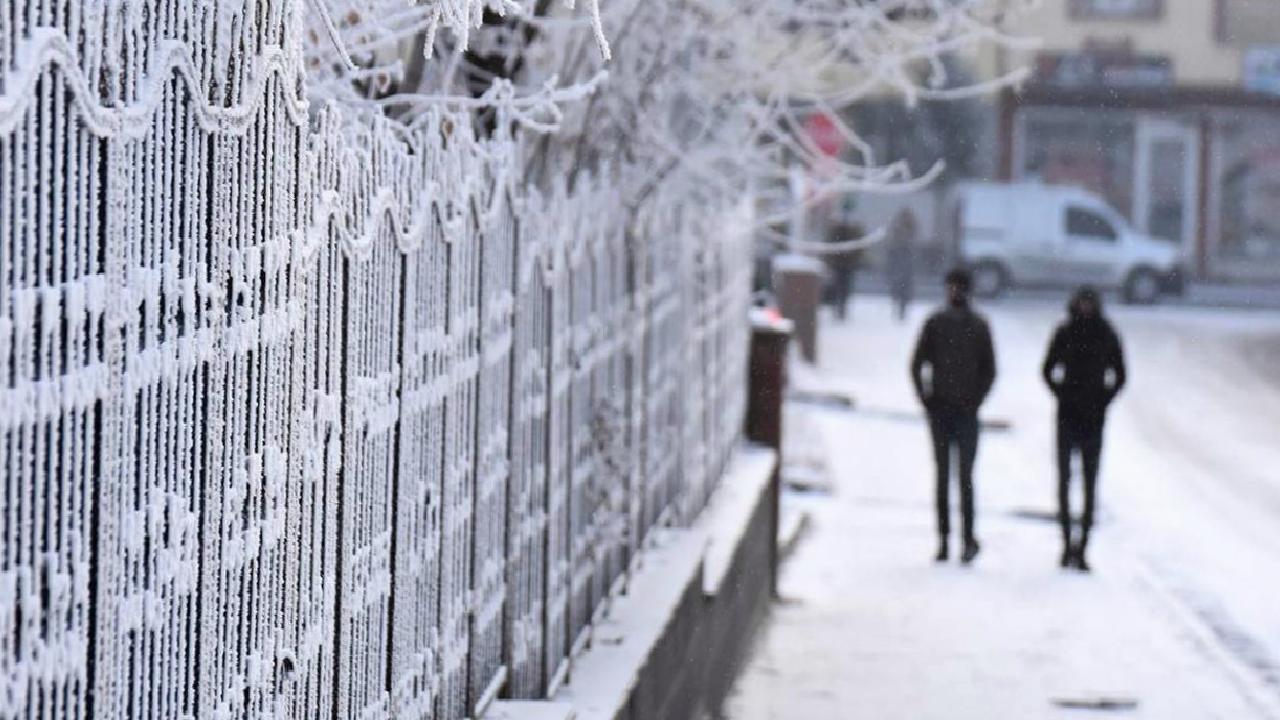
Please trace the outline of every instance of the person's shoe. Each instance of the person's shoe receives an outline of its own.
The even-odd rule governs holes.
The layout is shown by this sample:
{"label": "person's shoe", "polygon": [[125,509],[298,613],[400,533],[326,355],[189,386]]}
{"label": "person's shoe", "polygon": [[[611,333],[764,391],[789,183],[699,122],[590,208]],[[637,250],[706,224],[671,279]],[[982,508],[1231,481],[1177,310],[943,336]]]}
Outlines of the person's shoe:
{"label": "person's shoe", "polygon": [[963,550],[960,558],[962,563],[967,565],[973,561],[980,551],[980,546],[977,541],[972,539],[965,542]]}
{"label": "person's shoe", "polygon": [[935,562],[945,562],[949,556],[949,548],[946,540],[942,540],[939,544],[937,552],[934,558]]}
{"label": "person's shoe", "polygon": [[1070,545],[1065,545],[1060,560],[1060,568],[1069,568],[1074,566],[1076,561],[1076,556],[1075,549]]}
{"label": "person's shoe", "polygon": [[1085,556],[1085,550],[1083,546],[1078,546],[1075,552],[1074,564],[1076,568],[1082,572],[1087,573],[1091,572],[1091,568]]}

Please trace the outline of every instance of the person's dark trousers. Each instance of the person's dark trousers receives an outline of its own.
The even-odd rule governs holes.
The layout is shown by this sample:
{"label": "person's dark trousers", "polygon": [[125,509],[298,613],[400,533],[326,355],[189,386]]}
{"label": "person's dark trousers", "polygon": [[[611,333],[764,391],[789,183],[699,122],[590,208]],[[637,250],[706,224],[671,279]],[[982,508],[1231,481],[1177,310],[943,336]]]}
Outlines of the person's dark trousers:
{"label": "person's dark trousers", "polygon": [[1078,414],[1059,410],[1057,427],[1057,453],[1059,477],[1058,494],[1059,509],[1058,516],[1065,547],[1070,547],[1072,540],[1072,522],[1069,496],[1071,472],[1071,455],[1077,451],[1081,457],[1084,497],[1084,504],[1081,516],[1081,528],[1080,547],[1086,546],[1094,520],[1097,482],[1103,439],[1103,417],[1092,414]]}
{"label": "person's dark trousers", "polygon": [[973,541],[975,537],[973,470],[976,458],[979,428],[976,411],[952,408],[938,407],[930,410],[929,417],[937,473],[936,482],[936,509],[939,537],[945,540],[950,535],[950,471],[952,450],[956,451],[958,462],[963,539],[967,542]]}
{"label": "person's dark trousers", "polygon": [[854,274],[852,270],[843,268],[832,271],[831,283],[829,291],[829,301],[833,307],[835,316],[842,320],[846,318],[848,302],[854,288]]}
{"label": "person's dark trousers", "polygon": [[891,285],[890,294],[896,319],[901,322],[906,319],[909,306],[911,302],[911,292],[910,288],[895,285]]}

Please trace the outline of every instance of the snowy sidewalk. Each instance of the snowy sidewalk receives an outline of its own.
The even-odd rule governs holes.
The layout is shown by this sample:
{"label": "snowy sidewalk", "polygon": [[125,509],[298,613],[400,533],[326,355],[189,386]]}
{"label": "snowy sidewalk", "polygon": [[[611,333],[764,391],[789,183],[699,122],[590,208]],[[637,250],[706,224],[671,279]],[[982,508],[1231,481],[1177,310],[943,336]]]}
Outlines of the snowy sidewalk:
{"label": "snowy sidewalk", "polygon": [[[984,550],[973,567],[933,563],[932,481],[925,424],[914,417],[904,372],[910,331],[862,320],[858,328],[839,331],[824,342],[824,354],[850,353],[836,384],[859,397],[858,410],[821,409],[810,422],[830,450],[831,495],[808,499],[813,527],[785,568],[778,603],[725,711],[731,720],[964,720],[1022,720],[1113,716],[1173,720],[1270,718],[1269,700],[1251,685],[1177,607],[1128,549],[1124,527],[1104,512],[1095,536],[1092,576],[1058,569],[1059,535],[1050,515],[1052,494],[1044,467],[1028,459],[1047,448],[1046,434],[1021,428],[984,434],[978,465],[979,533]],[[1114,702],[1110,711],[1067,707]]]}

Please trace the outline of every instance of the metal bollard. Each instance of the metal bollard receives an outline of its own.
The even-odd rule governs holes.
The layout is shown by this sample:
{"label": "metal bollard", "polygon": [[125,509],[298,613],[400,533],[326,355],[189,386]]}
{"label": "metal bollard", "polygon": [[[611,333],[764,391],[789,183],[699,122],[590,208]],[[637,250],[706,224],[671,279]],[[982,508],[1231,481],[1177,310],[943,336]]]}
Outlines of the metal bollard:
{"label": "metal bollard", "polygon": [[782,446],[782,407],[786,381],[786,366],[788,345],[793,329],[792,321],[779,317],[770,317],[767,311],[753,310],[751,319],[752,329],[749,363],[749,382],[747,402],[745,435],[747,439],[769,447],[780,453]]}
{"label": "metal bollard", "polygon": [[788,355],[788,345],[793,329],[793,323],[786,319],[770,315],[767,310],[752,310],[752,331],[750,347],[745,436],[749,440],[772,448],[778,456],[769,489],[771,508],[769,534],[774,540],[770,546],[770,592],[777,598],[777,577],[780,561],[777,544],[779,528],[780,474],[782,463],[783,404],[786,384],[786,367]]}

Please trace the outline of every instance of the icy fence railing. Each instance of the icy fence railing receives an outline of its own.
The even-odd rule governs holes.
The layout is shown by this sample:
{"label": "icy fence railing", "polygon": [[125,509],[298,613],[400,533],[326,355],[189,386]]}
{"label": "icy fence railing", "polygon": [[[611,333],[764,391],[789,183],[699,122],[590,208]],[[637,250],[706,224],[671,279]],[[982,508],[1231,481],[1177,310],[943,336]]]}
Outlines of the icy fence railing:
{"label": "icy fence railing", "polygon": [[0,573],[0,718],[463,718],[499,686],[514,697],[539,697],[564,674],[571,657],[655,524],[691,520],[718,478],[742,423],[750,251],[721,210],[662,195],[630,226],[605,180],[582,182],[576,192],[533,193],[511,180],[522,148],[512,140],[476,141],[464,117],[441,116],[412,129],[343,108],[307,105],[293,2],[88,2],[49,0],[0,6]]}

